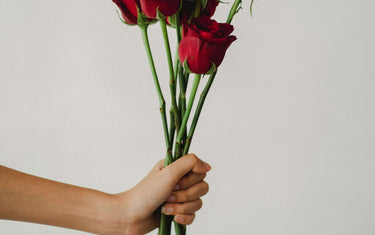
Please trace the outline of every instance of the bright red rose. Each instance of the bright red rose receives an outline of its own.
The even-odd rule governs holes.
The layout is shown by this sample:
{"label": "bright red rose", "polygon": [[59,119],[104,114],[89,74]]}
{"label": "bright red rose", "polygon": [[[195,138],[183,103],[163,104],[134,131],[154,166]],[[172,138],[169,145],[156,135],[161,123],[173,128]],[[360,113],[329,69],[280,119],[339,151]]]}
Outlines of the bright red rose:
{"label": "bright red rose", "polygon": [[211,69],[213,64],[217,67],[220,65],[223,60],[226,50],[237,37],[229,35],[233,32],[233,26],[225,23],[218,23],[214,20],[209,19],[207,16],[200,16],[200,17],[193,19],[190,24],[183,24],[183,38],[179,45],[179,57],[182,64],[186,62],[191,72],[198,74],[206,74]]}
{"label": "bright red rose", "polygon": [[142,10],[144,14],[148,17],[155,19],[157,15],[157,9],[162,15],[167,16],[171,16],[175,14],[176,14],[179,9],[181,2],[181,0],[140,0]]}
{"label": "bright red rose", "polygon": [[138,8],[140,7],[140,3],[139,0],[113,0],[113,1],[119,8],[121,10],[122,16],[125,22],[132,25],[136,25],[137,23],[138,17],[137,6]]}

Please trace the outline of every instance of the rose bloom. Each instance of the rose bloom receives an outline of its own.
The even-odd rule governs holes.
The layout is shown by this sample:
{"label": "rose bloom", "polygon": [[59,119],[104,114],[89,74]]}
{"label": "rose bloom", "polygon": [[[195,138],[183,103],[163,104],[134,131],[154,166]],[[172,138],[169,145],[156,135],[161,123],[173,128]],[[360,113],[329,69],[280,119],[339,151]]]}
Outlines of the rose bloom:
{"label": "rose bloom", "polygon": [[162,15],[167,16],[171,16],[175,14],[176,14],[179,9],[181,2],[181,0],[140,0],[141,6],[143,12],[147,17],[155,19],[157,15],[157,9]]}
{"label": "rose bloom", "polygon": [[132,25],[136,25],[137,23],[138,17],[137,6],[138,8],[140,7],[140,3],[139,0],[113,0],[113,1],[119,8],[121,10],[122,16],[125,22]]}
{"label": "rose bloom", "polygon": [[[184,0],[180,12],[180,23],[189,23],[189,22],[194,16],[196,5],[198,3],[187,0]],[[199,15],[204,15],[210,17],[212,17],[215,11],[217,6],[218,6],[219,2],[218,0],[208,0],[205,8],[201,9]]]}
{"label": "rose bloom", "polygon": [[183,38],[180,43],[178,48],[180,61],[183,65],[186,62],[191,72],[198,74],[206,74],[212,68],[213,64],[217,67],[220,65],[224,58],[227,49],[236,38],[235,36],[230,35],[233,31],[233,26],[226,23],[218,23],[214,20],[212,20],[207,16],[202,15],[202,16],[193,19],[190,24],[183,24]]}

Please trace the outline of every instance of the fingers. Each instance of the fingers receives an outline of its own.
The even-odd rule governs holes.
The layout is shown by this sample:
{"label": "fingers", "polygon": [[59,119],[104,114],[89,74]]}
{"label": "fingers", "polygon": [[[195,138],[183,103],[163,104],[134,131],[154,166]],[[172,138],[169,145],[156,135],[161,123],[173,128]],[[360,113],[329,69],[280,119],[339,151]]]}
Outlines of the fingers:
{"label": "fingers", "polygon": [[183,215],[176,215],[174,216],[174,220],[180,224],[184,225],[188,225],[192,223],[194,221],[195,215],[195,214],[188,215],[190,214],[187,214]]}
{"label": "fingers", "polygon": [[199,182],[204,181],[202,180],[206,177],[206,173],[201,174],[189,173],[187,175],[182,178],[181,179],[176,185],[174,189],[175,190],[187,189],[188,188],[198,183]]}
{"label": "fingers", "polygon": [[175,191],[168,197],[166,201],[171,203],[176,202],[186,202],[196,200],[205,195],[209,191],[209,187],[207,183],[204,181],[202,181],[184,190]]}
{"label": "fingers", "polygon": [[162,208],[162,212],[167,215],[189,214],[193,214],[197,211],[202,207],[202,201],[203,200],[199,199],[197,200],[196,200],[184,203],[166,203]]}
{"label": "fingers", "polygon": [[211,169],[211,166],[208,164],[199,159],[196,155],[192,154],[188,154],[175,161],[175,162],[168,166],[163,169],[171,175],[171,177],[169,178],[173,179],[173,183],[174,185],[185,175],[190,172],[190,171],[194,173],[203,174],[207,172]]}

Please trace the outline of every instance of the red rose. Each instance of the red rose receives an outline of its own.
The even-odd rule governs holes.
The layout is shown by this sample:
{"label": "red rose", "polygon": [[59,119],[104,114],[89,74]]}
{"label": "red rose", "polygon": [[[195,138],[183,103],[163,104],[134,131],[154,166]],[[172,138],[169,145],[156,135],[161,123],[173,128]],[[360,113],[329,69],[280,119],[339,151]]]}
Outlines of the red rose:
{"label": "red rose", "polygon": [[182,64],[186,62],[191,72],[198,74],[206,74],[211,69],[213,64],[217,67],[220,65],[225,55],[226,50],[237,37],[229,35],[233,32],[233,26],[225,23],[218,23],[214,20],[209,19],[207,16],[200,16],[200,17],[193,19],[190,24],[183,24],[183,38],[179,45],[179,57]]}
{"label": "red rose", "polygon": [[[196,4],[202,4],[199,2],[194,2],[186,0],[184,1],[183,2],[182,7],[180,13],[180,20],[181,24],[183,23],[187,23],[194,17],[196,6]],[[219,1],[215,0],[208,0],[205,8],[204,9],[200,9],[199,15],[204,15],[210,17],[212,17],[215,11],[217,6],[219,3]]]}
{"label": "red rose", "polygon": [[129,24],[136,25],[137,23],[138,17],[137,6],[139,9],[140,5],[139,0],[113,0],[114,3],[120,8],[124,21]]}
{"label": "red rose", "polygon": [[217,5],[218,7],[219,1],[217,0],[208,0],[207,3],[206,7],[203,10],[201,14],[204,15],[209,16],[207,17],[212,17],[215,12]]}
{"label": "red rose", "polygon": [[181,2],[181,0],[140,0],[142,10],[144,14],[148,17],[155,19],[157,15],[157,9],[162,15],[167,16],[171,16],[175,14],[176,14],[179,9]]}

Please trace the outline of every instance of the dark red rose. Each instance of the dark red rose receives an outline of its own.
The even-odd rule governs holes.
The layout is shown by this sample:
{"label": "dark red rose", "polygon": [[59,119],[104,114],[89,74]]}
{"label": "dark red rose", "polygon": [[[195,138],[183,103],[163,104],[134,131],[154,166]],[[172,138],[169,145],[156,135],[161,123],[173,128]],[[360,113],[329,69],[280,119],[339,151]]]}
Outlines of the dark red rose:
{"label": "dark red rose", "polygon": [[113,1],[119,8],[121,10],[122,16],[125,22],[129,24],[136,25],[137,23],[138,17],[137,6],[138,8],[140,7],[140,3],[139,0],[113,0]]}
{"label": "dark red rose", "polygon": [[194,12],[195,6],[195,2],[193,2],[185,0],[183,3],[179,15],[180,13],[180,23],[187,23],[192,19]]}
{"label": "dark red rose", "polygon": [[226,51],[233,41],[237,38],[230,35],[233,30],[233,26],[225,23],[218,23],[214,20],[210,20],[208,16],[202,16],[193,19],[190,24],[183,24],[183,38],[179,45],[179,57],[182,64],[186,62],[191,72],[198,74],[206,74],[211,69],[213,64],[217,67],[221,64],[225,55]]}
{"label": "dark red rose", "polygon": [[[186,0],[184,1],[183,2],[182,7],[180,13],[180,20],[181,24],[186,23],[187,23],[193,18],[194,18],[196,8],[196,4],[201,4],[201,2],[195,2]],[[198,16],[203,15],[210,17],[212,17],[219,3],[219,1],[215,0],[208,0],[207,3],[206,7],[203,9],[201,8]]]}
{"label": "dark red rose", "polygon": [[205,15],[211,18],[215,12],[217,5],[218,7],[219,1],[217,0],[208,0],[206,7],[204,8],[201,14],[204,15]]}
{"label": "dark red rose", "polygon": [[181,0],[140,0],[142,10],[144,14],[148,17],[155,19],[157,15],[157,9],[162,15],[166,16],[170,16],[176,14],[179,9],[181,2]]}

